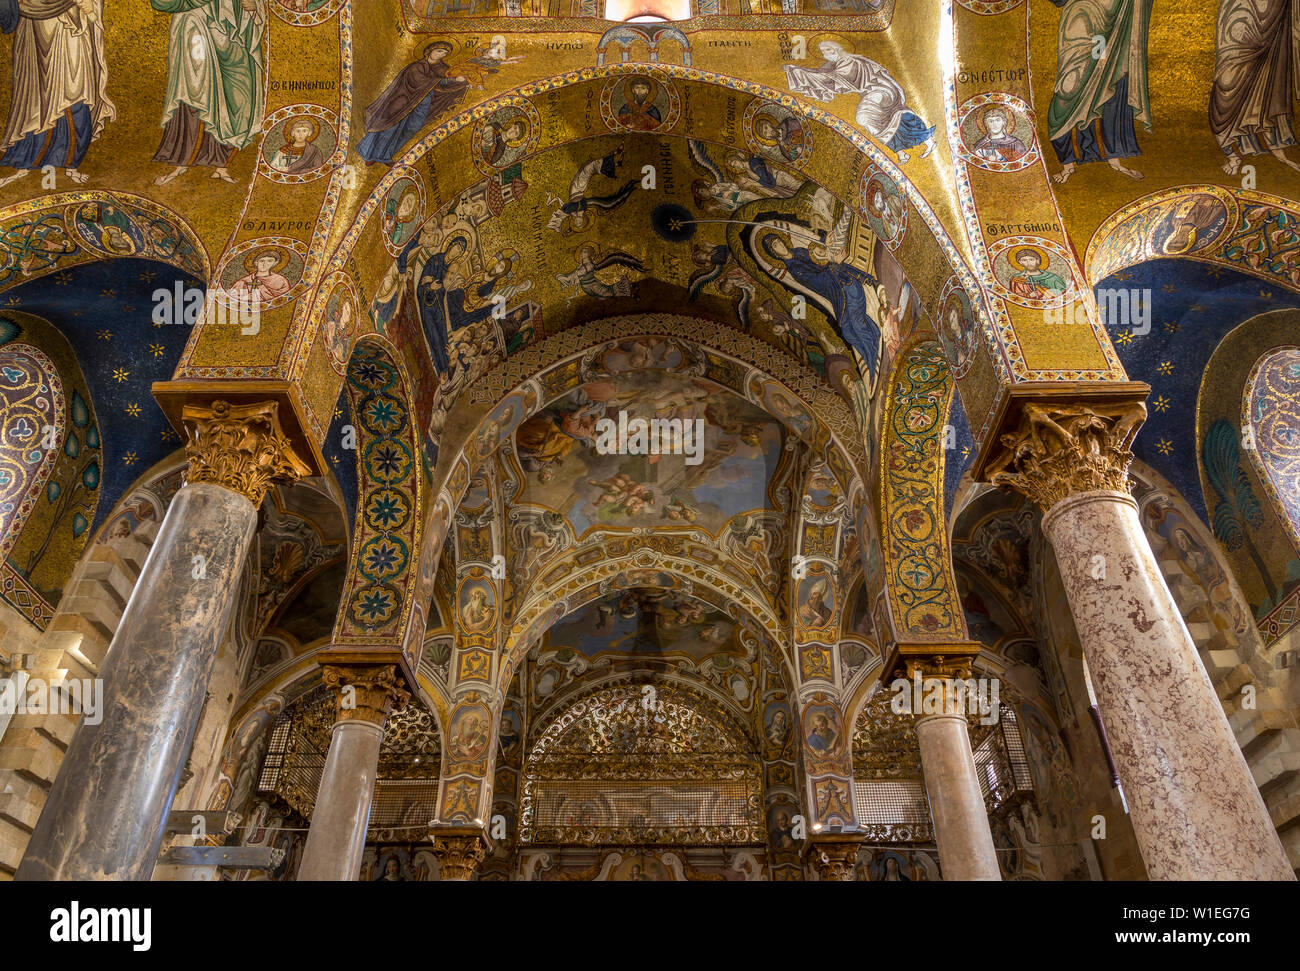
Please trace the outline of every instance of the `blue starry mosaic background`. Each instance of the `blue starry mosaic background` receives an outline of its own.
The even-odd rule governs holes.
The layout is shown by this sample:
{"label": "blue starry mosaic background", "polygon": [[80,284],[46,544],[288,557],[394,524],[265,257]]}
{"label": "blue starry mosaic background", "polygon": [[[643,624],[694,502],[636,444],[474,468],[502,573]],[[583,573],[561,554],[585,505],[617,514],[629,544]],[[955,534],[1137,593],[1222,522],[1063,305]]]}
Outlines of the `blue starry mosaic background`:
{"label": "blue starry mosaic background", "polygon": [[187,287],[205,290],[203,281],[167,264],[146,260],[126,259],[82,265],[34,279],[7,292],[2,309],[20,310],[44,318],[66,337],[78,360],[90,390],[102,438],[103,472],[92,529],[96,529],[133,482],[144,472],[183,444],[152,396],[152,383],[171,379],[191,330],[185,326],[154,324],[154,290],[173,287],[178,279]]}
{"label": "blue starry mosaic background", "polygon": [[1114,274],[1097,285],[1096,293],[1113,288],[1150,289],[1152,304],[1150,333],[1134,335],[1131,327],[1108,323],[1107,331],[1130,379],[1151,385],[1147,420],[1138,434],[1134,448],[1135,456],[1170,481],[1182,494],[1204,522],[1209,522],[1198,470],[1196,432],[1196,407],[1201,381],[1213,351],[1228,333],[1251,317],[1272,310],[1300,307],[1300,295],[1246,274],[1188,260],[1156,260]]}

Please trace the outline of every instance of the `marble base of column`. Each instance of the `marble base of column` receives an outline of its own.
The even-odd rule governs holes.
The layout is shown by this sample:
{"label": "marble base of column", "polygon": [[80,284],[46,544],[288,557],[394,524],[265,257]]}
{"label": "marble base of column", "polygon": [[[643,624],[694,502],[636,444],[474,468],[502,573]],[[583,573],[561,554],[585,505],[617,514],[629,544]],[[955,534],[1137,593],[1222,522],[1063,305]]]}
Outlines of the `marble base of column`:
{"label": "marble base of column", "polygon": [[1295,880],[1268,812],[1179,611],[1169,591],[1141,527],[1135,501],[1126,494],[1108,491],[1078,492],[1056,503],[1043,517],[1042,530],[1053,545],[1078,634],[1084,650],[1148,875],[1154,880]]}
{"label": "marble base of column", "polygon": [[75,733],[15,878],[55,880],[149,879],[157,857],[169,808],[196,730],[210,676],[238,586],[239,574],[256,527],[257,509],[247,497],[221,486],[200,482],[184,486],[172,500],[159,533],[124,612],[101,671],[104,687],[102,721],[95,726],[83,721]]}
{"label": "marble base of column", "polygon": [[996,881],[1002,879],[970,744],[965,714],[931,714],[917,717],[915,722],[926,789],[928,794],[943,878],[955,881]]}
{"label": "marble base of column", "polygon": [[384,730],[380,725],[361,720],[343,720],[334,726],[325,767],[323,772],[298,878],[302,880],[354,881],[359,877]]}

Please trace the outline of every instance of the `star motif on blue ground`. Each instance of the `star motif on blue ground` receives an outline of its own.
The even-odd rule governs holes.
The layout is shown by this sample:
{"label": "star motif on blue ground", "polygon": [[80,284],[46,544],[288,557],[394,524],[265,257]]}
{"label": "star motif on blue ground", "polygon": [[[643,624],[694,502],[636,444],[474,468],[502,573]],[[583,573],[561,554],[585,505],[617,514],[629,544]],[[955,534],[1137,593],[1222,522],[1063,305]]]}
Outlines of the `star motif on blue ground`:
{"label": "star motif on blue ground", "polygon": [[404,423],[405,413],[399,402],[391,398],[375,398],[366,404],[363,410],[367,424],[375,431],[381,434],[389,434],[401,427]]}
{"label": "star motif on blue ground", "polygon": [[373,527],[386,530],[394,529],[407,519],[408,509],[400,494],[391,490],[386,490],[374,496],[367,510],[367,517]]}
{"label": "star motif on blue ground", "polygon": [[391,480],[399,478],[404,475],[409,463],[409,458],[398,444],[391,442],[379,442],[367,457],[371,473],[376,479],[385,480]]}

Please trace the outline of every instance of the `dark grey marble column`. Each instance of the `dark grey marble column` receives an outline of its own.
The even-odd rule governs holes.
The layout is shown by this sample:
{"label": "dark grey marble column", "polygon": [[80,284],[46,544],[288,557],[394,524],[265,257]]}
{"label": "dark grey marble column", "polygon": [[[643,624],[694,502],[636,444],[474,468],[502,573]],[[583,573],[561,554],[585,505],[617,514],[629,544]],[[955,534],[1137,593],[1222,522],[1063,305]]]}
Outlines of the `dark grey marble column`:
{"label": "dark grey marble column", "polygon": [[390,712],[410,700],[397,667],[390,665],[325,665],[322,672],[324,683],[339,690],[335,722],[298,875],[300,881],[355,881],[359,876],[382,743]]}
{"label": "dark grey marble column", "polygon": [[83,721],[75,733],[15,879],[76,880],[149,879],[159,851],[165,820],[196,730],[213,664],[232,608],[240,572],[256,528],[257,509],[248,498],[222,486],[202,482],[185,485],[174,498],[115,634],[101,673],[104,683],[103,721],[94,726]]}
{"label": "dark grey marble column", "polygon": [[360,872],[384,729],[376,724],[356,720],[340,721],[334,726],[298,877],[302,881],[328,880],[335,881],[355,881]]}

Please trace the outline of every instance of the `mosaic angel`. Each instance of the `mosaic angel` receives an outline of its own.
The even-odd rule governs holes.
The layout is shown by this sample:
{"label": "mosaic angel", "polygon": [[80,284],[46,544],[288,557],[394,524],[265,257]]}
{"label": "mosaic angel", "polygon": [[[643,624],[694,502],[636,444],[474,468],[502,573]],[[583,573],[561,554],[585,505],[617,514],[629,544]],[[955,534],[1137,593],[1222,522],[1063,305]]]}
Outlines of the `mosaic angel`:
{"label": "mosaic angel", "polygon": [[921,118],[908,108],[906,95],[902,87],[882,65],[865,56],[848,52],[840,42],[824,41],[817,46],[825,62],[817,68],[806,68],[787,64],[783,66],[789,90],[828,103],[840,94],[851,93],[861,95],[855,116],[857,123],[898,155],[899,161],[906,164],[911,157],[907,150],[918,145],[924,146],[921,158],[929,156],[935,147],[933,126],[927,126]]}
{"label": "mosaic angel", "polygon": [[647,271],[645,265],[635,256],[620,250],[614,250],[603,256],[597,246],[588,243],[577,251],[578,265],[570,272],[556,275],[555,279],[566,289],[573,288],[574,293],[566,298],[566,304],[575,296],[584,293],[598,299],[630,296],[632,292],[631,281],[626,273],[621,274],[611,282],[606,282],[597,275],[602,271],[615,267],[623,267],[640,272]]}
{"label": "mosaic angel", "polygon": [[47,165],[61,166],[72,183],[83,184],[89,178],[78,170],[91,143],[101,135],[105,125],[116,117],[116,109],[107,92],[107,68],[104,49],[103,0],[0,0],[0,32],[13,35],[13,65],[10,109],[0,154],[0,166],[18,170],[0,180],[1,187]]}

